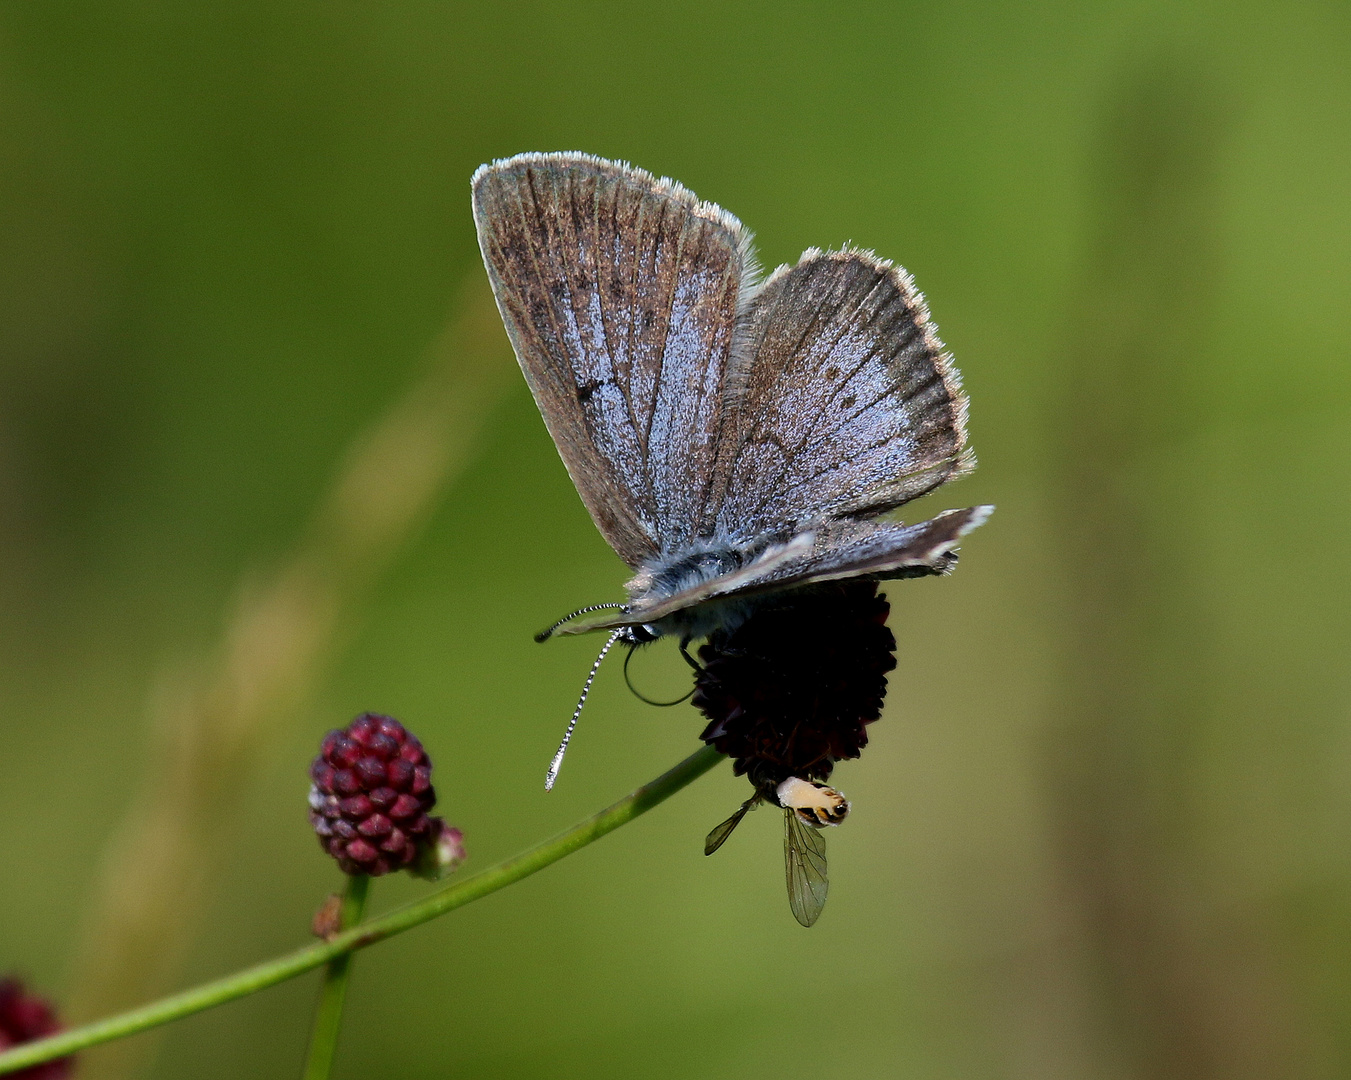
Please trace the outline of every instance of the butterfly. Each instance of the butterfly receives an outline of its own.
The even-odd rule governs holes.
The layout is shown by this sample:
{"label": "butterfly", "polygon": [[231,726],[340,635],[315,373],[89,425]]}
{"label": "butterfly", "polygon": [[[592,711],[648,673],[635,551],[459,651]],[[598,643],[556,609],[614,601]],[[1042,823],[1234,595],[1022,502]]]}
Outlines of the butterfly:
{"label": "butterfly", "polygon": [[[676,637],[683,653],[693,639],[724,640],[749,620],[770,618],[792,597],[832,583],[944,574],[952,567],[959,539],[986,520],[992,506],[952,510],[912,526],[882,516],[974,467],[966,436],[967,398],[908,273],[864,250],[807,250],[797,263],[761,277],[749,233],[736,218],[681,186],[628,165],[578,153],[531,153],[485,164],[472,179],[473,213],[493,293],[520,365],[560,456],[601,534],[633,571],[625,602],[584,607],[537,636],[609,631],[545,781],[552,788],[592,680],[610,647]],[[790,780],[820,787],[830,761],[798,769],[789,748],[756,772],[754,800],[785,805],[791,897],[796,859],[807,924],[820,913],[811,882],[825,879],[824,842],[815,824],[779,800],[779,787]]]}

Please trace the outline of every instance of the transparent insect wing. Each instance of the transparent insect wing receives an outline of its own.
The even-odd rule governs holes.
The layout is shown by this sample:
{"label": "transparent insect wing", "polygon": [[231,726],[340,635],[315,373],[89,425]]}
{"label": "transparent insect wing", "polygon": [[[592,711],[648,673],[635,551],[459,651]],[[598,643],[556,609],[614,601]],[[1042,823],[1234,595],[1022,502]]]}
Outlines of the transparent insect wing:
{"label": "transparent insect wing", "polygon": [[786,881],[790,907],[797,921],[806,928],[812,926],[819,916],[826,902],[828,889],[826,846],[824,835],[817,829],[802,822],[793,810],[785,810],[785,837],[784,846]]}
{"label": "transparent insect wing", "polygon": [[705,856],[710,855],[719,849],[737,827],[748,812],[753,809],[761,801],[758,795],[746,801],[733,815],[710,831],[705,841]]}

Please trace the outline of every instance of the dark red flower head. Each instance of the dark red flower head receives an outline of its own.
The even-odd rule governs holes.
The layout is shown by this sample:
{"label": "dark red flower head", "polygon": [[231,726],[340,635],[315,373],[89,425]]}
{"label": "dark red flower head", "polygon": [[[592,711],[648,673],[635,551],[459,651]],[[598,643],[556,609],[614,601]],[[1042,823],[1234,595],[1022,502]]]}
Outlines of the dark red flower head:
{"label": "dark red flower head", "polygon": [[715,630],[698,652],[704,669],[697,675],[693,702],[710,720],[701,737],[734,760],[735,772],[748,775],[759,788],[773,787],[792,775],[812,780],[827,780],[836,760],[858,757],[867,740],[866,725],[878,719],[887,687],[886,673],[895,668],[895,639],[885,624],[890,607],[873,581],[857,579],[814,586],[761,601],[744,621],[730,630]]}
{"label": "dark red flower head", "polygon": [[323,848],[336,859],[344,873],[376,876],[412,867],[422,853],[435,846],[445,826],[441,819],[428,817],[437,799],[431,783],[432,764],[418,739],[391,717],[365,712],[344,729],[328,732],[311,767],[310,818]]}
{"label": "dark red flower head", "polygon": [[[0,979],[0,1051],[57,1033],[61,1029],[51,1005],[41,997],[26,993],[21,983],[13,978]],[[13,1080],[63,1080],[71,1075],[75,1058],[67,1057],[34,1066],[11,1074]]]}

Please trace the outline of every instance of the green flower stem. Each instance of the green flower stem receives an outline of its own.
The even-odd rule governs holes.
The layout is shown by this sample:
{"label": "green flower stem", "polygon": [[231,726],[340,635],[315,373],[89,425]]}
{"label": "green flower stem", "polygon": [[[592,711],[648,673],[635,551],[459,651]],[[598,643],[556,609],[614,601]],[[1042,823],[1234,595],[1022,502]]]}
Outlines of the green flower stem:
{"label": "green flower stem", "polygon": [[426,897],[344,931],[330,941],[314,944],[210,983],[172,995],[133,1010],[0,1053],[0,1076],[155,1027],[263,990],[428,921],[525,878],[589,844],[648,811],[713,768],[723,758],[713,747],[703,747],[667,772],[607,808],[549,840],[476,875],[443,888]]}
{"label": "green flower stem", "polygon": [[[336,1048],[352,958],[351,953],[344,953],[328,962],[302,1080],[328,1080]],[[367,874],[349,876],[342,901],[339,925],[340,930],[350,929],[360,922],[364,912],[371,879]]]}

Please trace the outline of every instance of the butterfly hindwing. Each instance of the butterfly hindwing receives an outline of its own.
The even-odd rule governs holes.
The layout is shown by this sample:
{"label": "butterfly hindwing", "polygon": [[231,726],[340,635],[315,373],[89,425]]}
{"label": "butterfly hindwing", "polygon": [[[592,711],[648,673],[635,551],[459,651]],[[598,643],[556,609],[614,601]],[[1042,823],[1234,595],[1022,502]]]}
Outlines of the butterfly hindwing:
{"label": "butterfly hindwing", "polygon": [[578,620],[560,629],[560,633],[573,634],[628,625],[650,624],[709,600],[749,597],[767,591],[855,577],[893,578],[947,573],[956,561],[955,549],[963,536],[987,520],[994,507],[980,506],[945,512],[913,526],[885,520],[840,521],[828,523],[772,548],[740,571],[703,581],[649,604],[635,603],[630,611],[617,615]]}
{"label": "butterfly hindwing", "polygon": [[956,561],[956,548],[962,537],[985,522],[994,508],[988,505],[944,512],[931,519],[912,525],[880,520],[850,520],[826,524],[814,533],[811,550],[795,559],[787,560],[741,585],[745,592],[865,576],[880,578],[905,577],[948,573]]}

